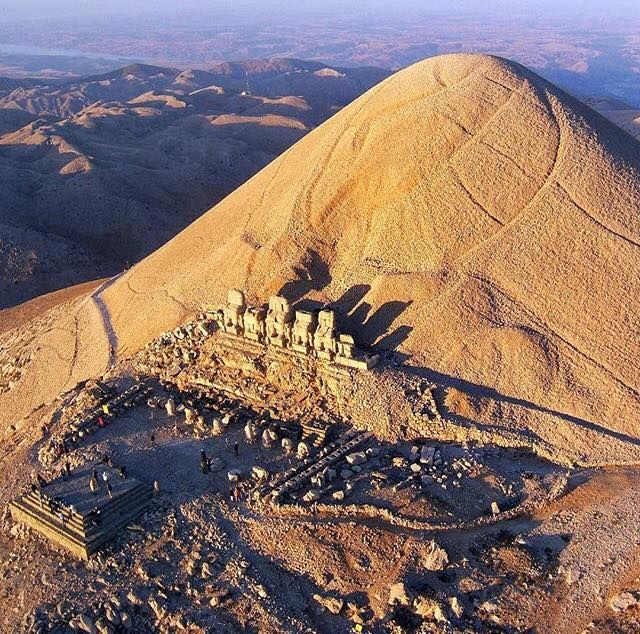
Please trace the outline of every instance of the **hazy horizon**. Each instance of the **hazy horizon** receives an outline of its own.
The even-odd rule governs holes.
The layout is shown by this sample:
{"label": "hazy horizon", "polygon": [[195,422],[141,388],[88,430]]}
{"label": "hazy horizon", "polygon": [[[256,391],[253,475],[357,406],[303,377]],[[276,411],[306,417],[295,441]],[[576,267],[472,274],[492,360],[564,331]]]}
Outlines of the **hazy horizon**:
{"label": "hazy horizon", "polygon": [[518,61],[579,96],[615,98],[640,107],[640,38],[634,1],[566,0],[558,2],[551,0],[409,0],[393,3],[382,0],[363,0],[356,5],[336,0],[311,0],[302,4],[283,0],[185,0],[177,4],[174,0],[57,0],[23,0],[0,8],[0,76],[61,78],[107,72],[132,60],[161,66],[207,68],[221,62],[282,57],[312,60],[340,67],[375,66],[394,70],[434,55],[453,52],[490,53]]}
{"label": "hazy horizon", "polygon": [[444,0],[404,0],[392,4],[383,0],[360,0],[356,6],[337,0],[311,0],[304,3],[292,3],[288,0],[183,0],[178,4],[173,0],[157,0],[150,2],[119,0],[58,0],[55,4],[47,0],[25,0],[21,2],[14,1],[0,9],[0,21],[7,21],[46,18],[72,18],[87,19],[102,17],[115,17],[119,15],[154,16],[165,14],[196,17],[202,15],[238,15],[243,13],[256,17],[266,13],[272,15],[274,10],[287,11],[287,17],[308,14],[323,14],[339,18],[343,16],[373,17],[377,15],[387,18],[391,16],[402,18],[406,11],[415,14],[446,13],[452,15],[469,13],[485,15],[492,15],[496,18],[530,16],[534,18],[573,15],[577,17],[601,18],[609,20],[621,17],[630,18],[637,8],[637,2],[630,0],[566,0],[562,1],[546,0],[458,0],[453,2]]}

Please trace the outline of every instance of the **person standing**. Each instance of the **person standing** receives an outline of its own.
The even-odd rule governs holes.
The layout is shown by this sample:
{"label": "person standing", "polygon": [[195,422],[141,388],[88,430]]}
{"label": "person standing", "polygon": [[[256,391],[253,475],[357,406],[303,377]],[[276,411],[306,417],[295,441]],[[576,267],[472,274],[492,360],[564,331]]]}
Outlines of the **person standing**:
{"label": "person standing", "polygon": [[234,453],[236,458],[240,457],[239,456],[239,445],[238,441],[235,441],[234,444]]}
{"label": "person standing", "polygon": [[209,466],[209,462],[208,458],[204,449],[202,449],[200,453],[200,468],[202,473],[205,474],[209,473],[210,470]]}
{"label": "person standing", "polygon": [[90,479],[89,484],[89,485],[91,492],[93,495],[97,495],[98,487],[98,481],[94,474]]}
{"label": "person standing", "polygon": [[109,498],[112,498],[113,496],[112,488],[110,482],[108,481],[106,481],[106,488]]}

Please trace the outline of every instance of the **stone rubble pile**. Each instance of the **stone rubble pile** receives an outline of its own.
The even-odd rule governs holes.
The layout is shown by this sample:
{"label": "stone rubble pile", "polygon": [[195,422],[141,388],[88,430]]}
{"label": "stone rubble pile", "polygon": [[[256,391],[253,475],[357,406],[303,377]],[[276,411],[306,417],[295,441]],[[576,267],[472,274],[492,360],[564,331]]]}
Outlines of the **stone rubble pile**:
{"label": "stone rubble pile", "polygon": [[68,450],[77,446],[80,441],[94,434],[111,423],[124,411],[142,404],[153,392],[153,387],[147,385],[143,382],[136,382],[121,393],[109,398],[100,398],[97,404],[86,411],[82,411],[68,422],[61,434],[54,435],[40,448],[38,456],[41,464],[45,466],[51,466],[62,456],[67,454]]}
{"label": "stone rubble pile", "polygon": [[443,420],[433,393],[437,386],[421,379],[417,384],[405,389],[405,396],[411,405],[414,414],[423,417],[432,422],[441,422]]}
{"label": "stone rubble pile", "polygon": [[172,331],[165,332],[148,344],[144,349],[137,353],[134,361],[138,370],[161,379],[170,380],[177,376],[180,372],[193,364],[199,357],[203,342],[208,339],[216,327],[215,315],[211,313],[201,313],[196,319],[179,326]]}
{"label": "stone rubble pile", "polygon": [[32,358],[31,352],[24,351],[17,356],[12,358],[8,361],[0,364],[0,394],[7,392],[13,388],[20,379],[25,368],[30,362]]}
{"label": "stone rubble pile", "polygon": [[452,460],[444,458],[440,449],[433,446],[416,444],[411,448],[411,452],[408,460],[401,456],[394,458],[394,466],[407,471],[407,479],[397,484],[396,489],[409,485],[419,488],[427,489],[434,486],[438,486],[444,490],[450,489],[457,489],[461,487],[465,477],[475,475],[482,466],[473,453],[465,448],[463,456]]}

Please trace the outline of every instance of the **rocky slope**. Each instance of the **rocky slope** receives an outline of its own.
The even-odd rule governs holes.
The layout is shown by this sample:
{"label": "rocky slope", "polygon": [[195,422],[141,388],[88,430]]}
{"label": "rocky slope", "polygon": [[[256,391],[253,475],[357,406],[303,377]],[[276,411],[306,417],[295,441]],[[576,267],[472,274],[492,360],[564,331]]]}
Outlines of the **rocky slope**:
{"label": "rocky slope", "polygon": [[640,110],[618,100],[601,98],[586,99],[587,104],[602,114],[624,130],[636,138],[640,140]]}
{"label": "rocky slope", "polygon": [[221,304],[229,286],[245,288],[253,300],[262,302],[275,291],[306,303],[332,301],[349,314],[349,324],[363,343],[394,350],[410,369],[439,383],[447,416],[489,435],[512,432],[534,444],[554,447],[560,459],[585,463],[638,461],[639,401],[638,338],[640,146],[617,127],[522,66],[490,56],[456,55],[432,59],[395,74],[323,124],[170,242],[93,296],[59,308],[52,327],[23,329],[5,347],[8,353],[40,349],[20,371],[21,377],[0,399],[3,409],[24,413],[85,377],[107,367],[115,354],[124,358],[204,305]]}
{"label": "rocky slope", "polygon": [[0,278],[0,309],[55,289],[113,273],[157,248],[209,207],[233,190],[323,120],[389,74],[385,71],[373,69],[333,69],[294,60],[267,61],[224,66],[207,72],[134,65],[107,74],[45,85],[27,80],[0,82]]}

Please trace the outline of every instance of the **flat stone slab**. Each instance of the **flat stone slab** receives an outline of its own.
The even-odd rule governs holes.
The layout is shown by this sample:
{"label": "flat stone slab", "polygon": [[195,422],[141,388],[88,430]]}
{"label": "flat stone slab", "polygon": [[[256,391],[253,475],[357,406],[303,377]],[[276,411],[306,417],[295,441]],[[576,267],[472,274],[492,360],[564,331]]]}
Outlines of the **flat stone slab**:
{"label": "flat stone slab", "polygon": [[[90,464],[77,470],[73,471],[68,479],[58,478],[52,481],[42,489],[42,494],[51,499],[59,498],[60,502],[66,506],[73,507],[79,515],[84,516],[95,508],[99,508],[111,501],[137,488],[142,482],[132,477],[122,478],[117,469],[101,464],[95,466],[98,483],[98,490],[96,494],[91,493],[89,485],[94,465]],[[105,472],[112,489],[112,499],[107,492],[106,483],[102,477]]]}
{"label": "flat stone slab", "polygon": [[[57,478],[38,491],[31,491],[10,502],[10,509],[14,520],[24,523],[82,558],[86,559],[114,537],[122,528],[135,519],[143,512],[152,497],[152,487],[132,477],[122,478],[118,470],[103,464],[89,464],[72,472],[68,478]],[[98,487],[95,493],[90,490],[90,482],[94,466],[97,473]],[[103,476],[106,472],[113,494],[109,496]]]}

